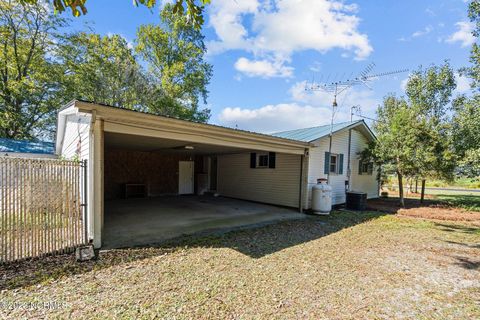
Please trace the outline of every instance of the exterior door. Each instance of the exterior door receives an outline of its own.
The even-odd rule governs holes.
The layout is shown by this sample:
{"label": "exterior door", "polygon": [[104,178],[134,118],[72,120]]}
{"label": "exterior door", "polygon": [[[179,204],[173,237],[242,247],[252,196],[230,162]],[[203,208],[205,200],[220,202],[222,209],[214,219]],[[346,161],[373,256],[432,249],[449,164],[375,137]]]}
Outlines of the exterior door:
{"label": "exterior door", "polygon": [[194,192],[194,162],[192,161],[179,161],[179,194],[193,194]]}

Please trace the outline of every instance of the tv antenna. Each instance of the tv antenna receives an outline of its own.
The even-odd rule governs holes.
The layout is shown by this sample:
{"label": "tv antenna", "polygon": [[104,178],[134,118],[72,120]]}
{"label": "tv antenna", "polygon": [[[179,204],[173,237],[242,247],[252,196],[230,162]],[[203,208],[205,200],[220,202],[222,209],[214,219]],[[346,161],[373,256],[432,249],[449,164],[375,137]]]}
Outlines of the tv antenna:
{"label": "tv antenna", "polygon": [[360,115],[361,113],[361,106],[359,105],[355,105],[351,107],[350,118],[350,122],[353,122],[353,117],[356,113],[356,115]]}
{"label": "tv antenna", "polygon": [[350,108],[351,112],[350,113],[350,121],[351,123],[353,121],[353,117],[354,115],[361,118],[366,119],[377,122],[378,120],[373,118],[362,115],[361,108],[361,106],[359,105],[355,105]]}
{"label": "tv antenna", "polygon": [[[333,129],[333,122],[337,106],[338,108],[337,99],[338,95],[346,91],[350,88],[357,85],[363,85],[372,90],[370,83],[371,82],[381,77],[407,72],[409,69],[402,69],[374,74],[372,72],[376,65],[373,62],[369,64],[355,77],[347,79],[340,79],[329,82],[330,76],[328,76],[326,82],[318,82],[313,81],[309,85],[308,81],[304,89],[311,92],[316,91],[323,91],[329,93],[333,93],[332,114],[330,126],[329,143],[329,155],[331,154]],[[327,183],[330,183],[330,168],[328,168],[327,175]],[[330,163],[330,158],[327,162]],[[351,113],[351,120],[353,116]]]}

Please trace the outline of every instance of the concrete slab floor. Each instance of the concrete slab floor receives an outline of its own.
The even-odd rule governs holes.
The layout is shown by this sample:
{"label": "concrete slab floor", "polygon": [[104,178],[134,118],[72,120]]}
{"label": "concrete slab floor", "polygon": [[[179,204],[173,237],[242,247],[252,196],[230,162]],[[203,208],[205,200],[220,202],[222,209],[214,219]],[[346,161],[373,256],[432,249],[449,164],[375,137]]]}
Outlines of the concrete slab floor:
{"label": "concrete slab floor", "polygon": [[229,229],[244,226],[293,219],[301,219],[307,216],[298,212],[298,210],[240,200],[209,196],[166,196],[146,199],[124,199],[105,202],[104,235],[102,248],[106,249],[127,247],[160,243],[165,240],[188,234],[192,234],[208,230],[213,232],[224,229]]}

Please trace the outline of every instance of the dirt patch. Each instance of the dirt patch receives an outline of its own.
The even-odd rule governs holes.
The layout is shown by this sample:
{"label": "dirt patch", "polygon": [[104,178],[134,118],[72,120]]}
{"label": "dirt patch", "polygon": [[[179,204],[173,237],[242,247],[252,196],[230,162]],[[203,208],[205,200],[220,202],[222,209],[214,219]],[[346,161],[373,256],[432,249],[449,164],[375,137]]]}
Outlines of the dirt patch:
{"label": "dirt patch", "polygon": [[470,222],[473,224],[480,226],[480,212],[467,210],[454,207],[436,200],[427,200],[422,203],[417,199],[405,199],[405,208],[402,208],[399,204],[398,198],[382,198],[378,199],[373,199],[368,201],[368,209],[373,210],[394,213],[398,215],[418,218],[429,219],[453,221],[459,221]]}

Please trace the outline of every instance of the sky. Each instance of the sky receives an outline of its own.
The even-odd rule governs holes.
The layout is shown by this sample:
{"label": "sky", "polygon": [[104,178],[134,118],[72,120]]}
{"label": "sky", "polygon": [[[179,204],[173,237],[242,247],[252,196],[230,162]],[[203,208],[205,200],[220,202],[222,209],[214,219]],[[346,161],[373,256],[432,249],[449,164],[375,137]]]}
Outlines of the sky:
{"label": "sky", "polygon": [[[468,65],[470,47],[474,40],[470,32],[473,26],[467,19],[467,0],[370,0],[348,1],[306,0],[212,0],[206,11],[203,31],[207,48],[206,60],[213,65],[213,76],[209,85],[208,107],[211,111],[210,123],[247,130],[266,133],[329,124],[332,118],[332,92],[304,90],[313,82],[319,84],[357,77],[369,64],[374,63],[373,74],[407,69],[411,71],[448,60],[455,69]],[[133,44],[137,28],[142,24],[159,23],[158,13],[160,7],[150,10],[144,7],[134,7],[129,0],[89,0],[87,4],[88,14],[79,18],[72,18],[72,28],[79,30],[88,27],[101,34],[120,34]],[[360,106],[362,116],[375,118],[375,111],[385,95],[392,93],[402,96],[409,71],[374,79],[366,85],[352,86],[337,97],[338,107],[334,116],[334,122],[350,121],[351,106]],[[456,94],[468,93],[470,89],[467,79],[458,76]],[[353,120],[362,118],[354,115]]]}

